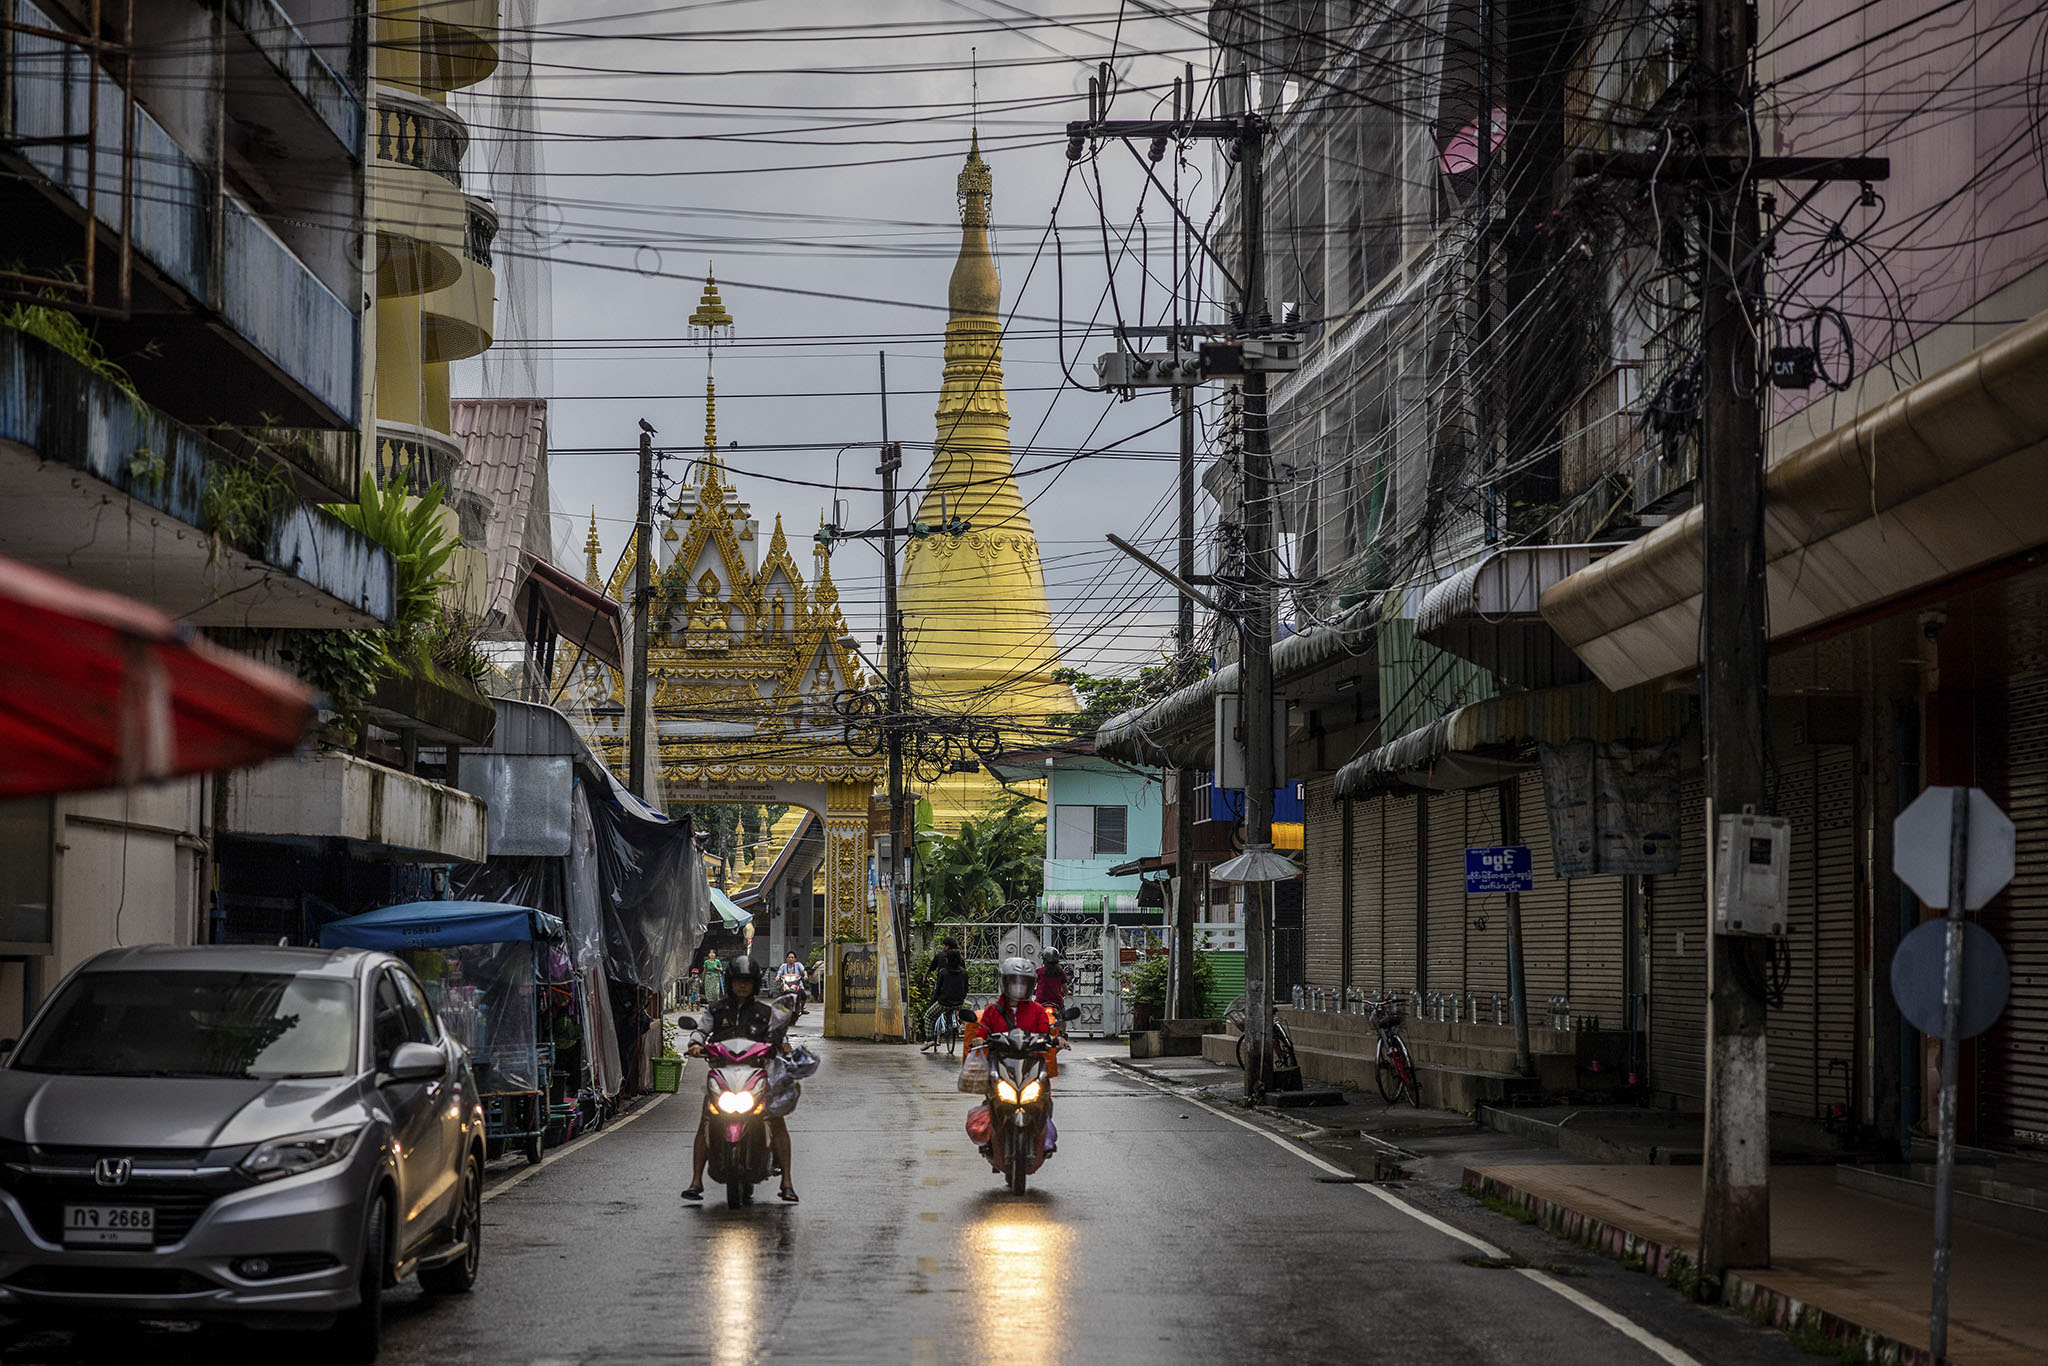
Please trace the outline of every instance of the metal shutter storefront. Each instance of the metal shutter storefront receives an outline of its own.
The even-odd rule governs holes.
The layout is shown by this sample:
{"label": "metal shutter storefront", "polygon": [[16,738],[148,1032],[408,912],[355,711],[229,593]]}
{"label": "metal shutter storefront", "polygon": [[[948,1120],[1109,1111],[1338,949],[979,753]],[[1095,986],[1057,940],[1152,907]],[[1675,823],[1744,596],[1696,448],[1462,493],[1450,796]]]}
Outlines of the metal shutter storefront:
{"label": "metal shutter storefront", "polygon": [[1817,943],[1814,963],[1815,1045],[1818,1092],[1811,1113],[1823,1118],[1830,1103],[1845,1103],[1854,1114],[1855,1040],[1859,990],[1857,926],[1861,902],[1856,834],[1856,750],[1848,746],[1829,746],[1817,754],[1816,895]]}
{"label": "metal shutter storefront", "polygon": [[1706,841],[1704,831],[1705,782],[1695,775],[1684,782],[1681,798],[1681,864],[1677,873],[1646,879],[1650,886],[1649,932],[1651,937],[1650,1030],[1650,1084],[1653,1090],[1683,1097],[1704,1098],[1706,984],[1709,947],[1705,898]]}
{"label": "metal shutter storefront", "polygon": [[1625,1027],[1625,968],[1626,944],[1624,879],[1616,875],[1572,879],[1569,884],[1569,920],[1570,934],[1567,993],[1573,1016],[1598,1019],[1601,1028],[1613,1030]]}
{"label": "metal shutter storefront", "polygon": [[1816,1086],[1814,1031],[1814,965],[1818,960],[1817,947],[1815,846],[1817,830],[1814,756],[1808,750],[1780,752],[1775,778],[1775,811],[1790,820],[1792,833],[1786,949],[1791,957],[1783,1004],[1769,1011],[1766,1051],[1770,1110],[1779,1113],[1812,1114]]}
{"label": "metal shutter storefront", "polygon": [[1417,814],[1420,797],[1402,794],[1380,799],[1384,820],[1381,844],[1384,976],[1384,987],[1398,991],[1419,989],[1416,933],[1418,871],[1422,854]]}
{"label": "metal shutter storefront", "polygon": [[1540,1026],[1546,1024],[1549,998],[1569,994],[1569,882],[1555,876],[1547,810],[1540,772],[1525,774],[1518,785],[1519,817],[1522,840],[1531,849],[1534,887],[1520,898],[1525,962],[1525,988],[1531,1025]]}
{"label": "metal shutter storefront", "polygon": [[[1482,1019],[1491,1022],[1491,996],[1500,994],[1504,1011],[1508,987],[1505,894],[1463,896],[1465,919],[1465,989],[1479,994],[1478,1006]],[[1465,794],[1465,844],[1475,848],[1502,844],[1500,818],[1501,792],[1496,786],[1469,789]],[[1464,888],[1462,852],[1458,872],[1460,892]]]}
{"label": "metal shutter storefront", "polygon": [[1382,829],[1385,799],[1357,799],[1352,802],[1353,880],[1351,980],[1355,986],[1376,993],[1387,985],[1384,960],[1384,906],[1382,850]]}
{"label": "metal shutter storefront", "polygon": [[1793,826],[1787,949],[1791,955],[1783,1006],[1770,1011],[1767,1044],[1770,1102],[1773,1112],[1819,1118],[1831,1102],[1846,1101],[1854,1050],[1856,909],[1854,750],[1845,745],[1793,751],[1780,757],[1776,808]]}
{"label": "metal shutter storefront", "polygon": [[1432,792],[1426,796],[1427,890],[1427,933],[1426,990],[1463,995],[1465,988],[1465,905],[1464,876],[1465,792]]}
{"label": "metal shutter storefront", "polygon": [[2048,1147],[2048,675],[2033,673],[2009,678],[2003,699],[2000,755],[2006,762],[1998,796],[2017,829],[2015,877],[2009,888],[1986,907],[1982,922],[2004,948],[2011,970],[2010,999],[2003,1016],[1979,1041],[1979,1120],[1985,1136],[2017,1144]]}
{"label": "metal shutter storefront", "polygon": [[1305,792],[1305,869],[1303,937],[1305,942],[1304,983],[1322,987],[1338,987],[1343,975],[1343,833],[1341,804],[1333,799],[1333,775],[1310,780]]}

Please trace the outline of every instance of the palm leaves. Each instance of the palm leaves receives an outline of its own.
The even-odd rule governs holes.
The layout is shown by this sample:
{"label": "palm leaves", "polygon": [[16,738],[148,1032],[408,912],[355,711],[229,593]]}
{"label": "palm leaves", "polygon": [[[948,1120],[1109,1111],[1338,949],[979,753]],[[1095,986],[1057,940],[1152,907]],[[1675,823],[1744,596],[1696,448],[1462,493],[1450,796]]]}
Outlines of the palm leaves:
{"label": "palm leaves", "polygon": [[393,631],[404,636],[439,619],[441,593],[456,581],[444,572],[461,541],[443,528],[438,518],[444,489],[437,483],[422,497],[413,502],[396,480],[389,488],[379,489],[370,471],[362,473],[357,505],[330,505],[328,511],[391,553],[395,567]]}
{"label": "palm leaves", "polygon": [[942,919],[983,918],[1020,903],[1034,902],[1043,886],[1044,833],[1042,817],[1035,816],[1021,798],[994,815],[963,821],[957,834],[949,835],[927,828],[919,829],[915,881],[917,894],[927,900],[934,915]]}

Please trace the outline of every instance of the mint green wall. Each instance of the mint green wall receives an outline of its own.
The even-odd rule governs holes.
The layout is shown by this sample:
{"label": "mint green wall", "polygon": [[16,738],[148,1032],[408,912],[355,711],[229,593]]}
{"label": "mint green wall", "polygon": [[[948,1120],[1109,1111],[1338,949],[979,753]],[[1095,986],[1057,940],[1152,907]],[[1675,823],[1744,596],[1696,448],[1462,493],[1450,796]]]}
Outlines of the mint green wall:
{"label": "mint green wall", "polygon": [[[1045,861],[1046,890],[1119,890],[1137,893],[1140,880],[1135,876],[1111,878],[1106,870],[1117,863],[1161,852],[1163,790],[1157,779],[1102,763],[1092,763],[1085,767],[1056,767],[1049,772],[1047,825],[1048,855]],[[1069,804],[1094,806],[1121,805],[1127,809],[1127,852],[1091,860],[1060,860],[1052,857],[1054,820],[1050,808]]]}

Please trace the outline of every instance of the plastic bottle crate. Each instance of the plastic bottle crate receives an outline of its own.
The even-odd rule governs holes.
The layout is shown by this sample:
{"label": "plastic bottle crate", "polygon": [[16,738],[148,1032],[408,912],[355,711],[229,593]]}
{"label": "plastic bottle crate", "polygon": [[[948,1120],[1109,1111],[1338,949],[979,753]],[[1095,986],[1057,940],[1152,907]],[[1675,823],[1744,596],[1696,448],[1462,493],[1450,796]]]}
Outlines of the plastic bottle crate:
{"label": "plastic bottle crate", "polygon": [[679,1091],[683,1070],[684,1060],[680,1058],[661,1057],[654,1060],[654,1090],[659,1093],[673,1094]]}

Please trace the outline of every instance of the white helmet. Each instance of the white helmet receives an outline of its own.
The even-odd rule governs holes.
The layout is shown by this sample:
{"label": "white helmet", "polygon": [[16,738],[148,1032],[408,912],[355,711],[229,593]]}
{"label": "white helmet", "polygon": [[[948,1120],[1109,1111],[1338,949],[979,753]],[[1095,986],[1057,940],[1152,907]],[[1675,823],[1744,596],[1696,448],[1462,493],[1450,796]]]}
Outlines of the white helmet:
{"label": "white helmet", "polygon": [[1020,956],[1013,956],[1003,960],[999,967],[1004,998],[1014,1004],[1030,999],[1035,984],[1035,972],[1028,960]]}

